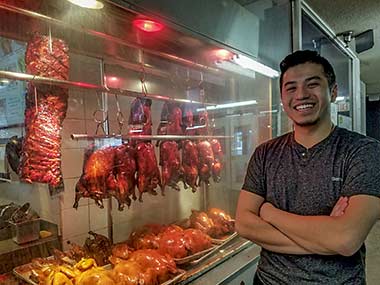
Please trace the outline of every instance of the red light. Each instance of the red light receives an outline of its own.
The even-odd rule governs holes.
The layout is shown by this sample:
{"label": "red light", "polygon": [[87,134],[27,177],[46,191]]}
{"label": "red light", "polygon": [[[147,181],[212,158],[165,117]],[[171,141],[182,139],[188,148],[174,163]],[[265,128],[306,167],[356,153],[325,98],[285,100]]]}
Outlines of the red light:
{"label": "red light", "polygon": [[229,60],[233,57],[233,53],[227,50],[223,49],[219,49],[215,51],[215,53],[216,57],[220,60]]}
{"label": "red light", "polygon": [[164,27],[164,25],[160,23],[153,20],[143,19],[137,19],[133,20],[133,25],[139,29],[146,32],[156,32],[161,31]]}

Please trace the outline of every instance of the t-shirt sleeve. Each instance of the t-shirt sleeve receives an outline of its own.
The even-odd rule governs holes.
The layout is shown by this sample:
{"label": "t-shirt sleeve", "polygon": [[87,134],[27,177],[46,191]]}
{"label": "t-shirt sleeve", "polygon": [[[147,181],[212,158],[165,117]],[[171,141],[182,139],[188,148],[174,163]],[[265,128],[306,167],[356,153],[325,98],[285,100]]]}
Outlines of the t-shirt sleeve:
{"label": "t-shirt sleeve", "polygon": [[265,198],[266,194],[266,189],[264,181],[265,180],[264,169],[264,156],[263,147],[258,146],[260,147],[256,148],[248,163],[246,174],[242,188],[242,189],[259,195]]}
{"label": "t-shirt sleeve", "polygon": [[371,195],[380,197],[380,143],[375,141],[371,141],[360,146],[351,156],[348,160],[347,171],[347,175],[344,181],[342,192],[343,196],[351,196],[361,194]]}

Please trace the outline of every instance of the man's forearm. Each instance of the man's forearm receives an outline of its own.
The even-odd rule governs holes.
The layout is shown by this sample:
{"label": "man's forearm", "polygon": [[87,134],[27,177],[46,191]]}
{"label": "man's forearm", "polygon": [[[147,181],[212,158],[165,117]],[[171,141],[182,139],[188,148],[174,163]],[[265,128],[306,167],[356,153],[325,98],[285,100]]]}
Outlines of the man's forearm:
{"label": "man's forearm", "polygon": [[277,229],[268,223],[263,220],[252,212],[247,212],[243,214],[245,215],[244,219],[236,224],[236,228],[240,235],[254,242],[264,248],[271,251],[279,253],[294,254],[311,254],[314,253],[304,248],[289,238]]}

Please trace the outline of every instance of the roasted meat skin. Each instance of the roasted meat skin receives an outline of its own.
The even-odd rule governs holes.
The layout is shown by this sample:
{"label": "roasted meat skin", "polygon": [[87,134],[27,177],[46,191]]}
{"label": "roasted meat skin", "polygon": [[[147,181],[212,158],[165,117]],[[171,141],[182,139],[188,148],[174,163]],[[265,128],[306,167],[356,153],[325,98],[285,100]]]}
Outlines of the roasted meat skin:
{"label": "roasted meat skin", "polygon": [[108,182],[110,181],[109,176],[114,174],[113,173],[115,154],[114,147],[107,147],[102,149],[94,150],[94,146],[91,146],[85,153],[83,172],[79,180],[76,185],[75,194],[75,201],[73,207],[77,209],[79,200],[81,197],[85,197],[94,199],[97,205],[102,208],[104,207],[101,199],[108,198]]}
{"label": "roasted meat skin", "polygon": [[185,187],[190,186],[193,192],[196,192],[198,188],[197,182],[198,176],[198,169],[199,163],[198,150],[195,142],[193,142],[189,140],[185,140],[184,142],[183,140],[182,153],[182,159],[183,177],[185,185]]}
{"label": "roasted meat skin", "polygon": [[84,249],[88,257],[89,257],[93,258],[96,262],[97,265],[102,266],[108,263],[109,257],[111,256],[112,252],[112,244],[110,240],[106,237],[91,231],[89,233],[90,237],[86,239],[84,246]]}
{"label": "roasted meat skin", "polygon": [[157,161],[153,144],[149,142],[139,142],[136,147],[137,153],[137,175],[139,195],[139,201],[142,202],[142,194],[145,192],[149,193],[153,195],[157,195],[155,188],[161,185],[160,173],[158,168]]}
{"label": "roasted meat skin", "polygon": [[124,205],[131,206],[131,198],[136,201],[136,195],[135,190],[137,182],[136,181],[135,174],[137,169],[136,158],[136,152],[133,146],[128,144],[124,144],[113,148],[114,154],[114,164],[112,174],[108,176],[107,187],[108,185],[108,193],[112,196],[116,198],[118,202],[118,210],[124,210]]}
{"label": "roasted meat skin", "polygon": [[212,219],[205,212],[194,210],[192,210],[192,213],[189,219],[190,223],[190,227],[196,229],[200,230],[205,233],[211,236],[214,236],[215,225]]}
{"label": "roasted meat skin", "polygon": [[233,232],[234,230],[234,220],[224,211],[220,209],[216,208],[210,208],[207,213],[207,214],[213,221],[215,225],[214,234],[215,237],[222,237],[222,236]]}
{"label": "roasted meat skin", "polygon": [[112,246],[112,254],[109,258],[109,261],[114,265],[122,261],[127,260],[132,250],[126,242],[121,242],[123,243],[119,243]]}
{"label": "roasted meat skin", "polygon": [[177,142],[173,141],[164,141],[160,143],[160,163],[162,171],[161,172],[161,177],[162,187],[161,185],[162,192],[164,195],[166,185],[167,185],[178,191],[181,190],[177,184],[180,180],[183,174],[183,170],[180,159],[180,153]]}
{"label": "roasted meat skin", "polygon": [[209,141],[205,140],[203,140],[199,142],[198,141],[197,148],[199,156],[199,162],[198,166],[199,176],[199,182],[205,182],[206,186],[210,184],[209,180],[211,176],[211,172],[213,167],[214,161],[214,156],[213,152],[212,147]]}
{"label": "roasted meat skin", "polygon": [[148,269],[152,269],[155,274],[156,274],[158,283],[153,284],[159,284],[164,282],[170,279],[170,278],[178,273],[178,270],[175,263],[173,259],[170,255],[160,253],[156,250],[152,249],[148,249],[144,250],[139,250],[132,252],[128,260],[133,261],[139,264],[143,268]]}
{"label": "roasted meat skin", "polygon": [[[21,155],[21,161],[19,167],[19,173],[21,181],[46,183],[54,187],[62,186],[63,182],[61,170],[61,134],[62,124],[67,110],[68,90],[64,88],[38,85],[29,82],[26,98],[25,119],[25,135],[22,146]],[[28,43],[25,56],[26,72],[29,74],[63,80],[68,80],[69,70],[69,63],[68,48],[64,41],[35,34]]]}
{"label": "roasted meat skin", "polygon": [[214,162],[212,166],[211,173],[212,171],[212,177],[214,181],[215,182],[219,182],[221,179],[221,173],[223,165],[223,154],[222,147],[218,139],[212,139],[210,142],[211,144],[214,156]]}

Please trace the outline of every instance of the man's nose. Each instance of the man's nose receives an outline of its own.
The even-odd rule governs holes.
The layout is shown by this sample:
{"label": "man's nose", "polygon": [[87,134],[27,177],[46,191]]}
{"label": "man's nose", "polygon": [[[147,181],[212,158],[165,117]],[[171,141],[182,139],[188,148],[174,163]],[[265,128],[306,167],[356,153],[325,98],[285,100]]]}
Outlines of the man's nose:
{"label": "man's nose", "polygon": [[309,97],[309,94],[307,88],[303,87],[299,88],[297,88],[296,95],[296,99],[301,100]]}

